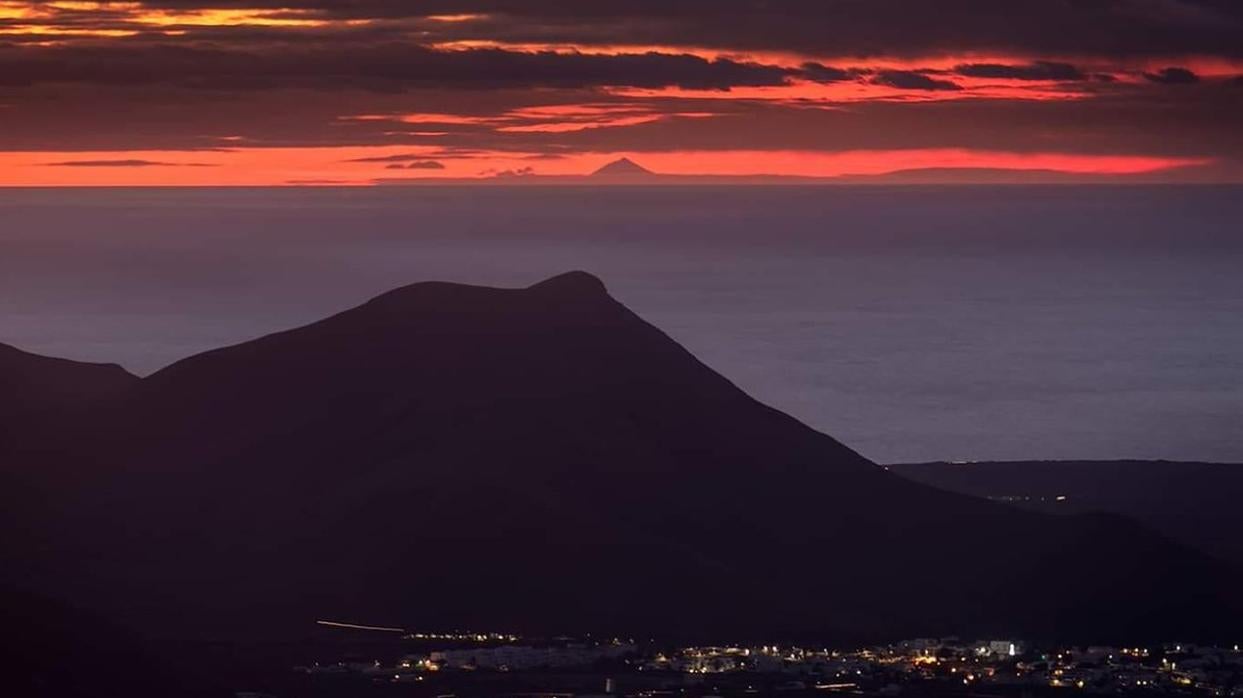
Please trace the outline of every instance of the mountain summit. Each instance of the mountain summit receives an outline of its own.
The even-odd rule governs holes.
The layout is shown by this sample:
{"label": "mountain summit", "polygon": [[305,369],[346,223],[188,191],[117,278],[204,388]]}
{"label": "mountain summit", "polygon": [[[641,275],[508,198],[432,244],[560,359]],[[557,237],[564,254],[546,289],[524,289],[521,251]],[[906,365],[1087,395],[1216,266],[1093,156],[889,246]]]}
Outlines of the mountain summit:
{"label": "mountain summit", "polygon": [[547,633],[611,632],[649,636],[850,638],[1004,634],[1096,640],[1204,636],[1238,628],[1237,571],[1116,517],[1046,515],[929,487],[895,476],[827,435],[758,402],[610,296],[598,278],[576,271],[525,288],[499,289],[444,283],[414,283],[315,323],[186,359],[139,381],[105,404],[90,402],[76,425],[59,420],[42,436],[0,442],[0,507],[23,535],[0,539],[6,572],[71,599],[87,596],[116,618],[151,627],[177,616],[184,627],[228,633],[301,627],[315,618],[373,619],[411,627],[501,628]]}
{"label": "mountain summit", "polygon": [[594,171],[590,176],[595,177],[624,177],[651,176],[656,174],[645,168],[626,157],[622,157],[607,164]]}

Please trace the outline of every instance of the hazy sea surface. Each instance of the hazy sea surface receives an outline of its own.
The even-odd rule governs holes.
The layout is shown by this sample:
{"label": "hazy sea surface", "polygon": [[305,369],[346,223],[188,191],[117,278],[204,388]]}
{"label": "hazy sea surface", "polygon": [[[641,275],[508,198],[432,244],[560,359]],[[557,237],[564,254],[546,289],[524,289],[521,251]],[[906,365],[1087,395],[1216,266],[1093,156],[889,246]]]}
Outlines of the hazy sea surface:
{"label": "hazy sea surface", "polygon": [[562,271],[585,268],[603,277],[613,294],[753,395],[839,438],[875,460],[1066,458],[1170,458],[1243,462],[1243,187],[1044,187],[509,188],[0,190],[0,340],[31,351],[85,360],[117,362],[142,375],[196,352],[319,319],[398,285],[432,279],[507,286],[526,285]]}

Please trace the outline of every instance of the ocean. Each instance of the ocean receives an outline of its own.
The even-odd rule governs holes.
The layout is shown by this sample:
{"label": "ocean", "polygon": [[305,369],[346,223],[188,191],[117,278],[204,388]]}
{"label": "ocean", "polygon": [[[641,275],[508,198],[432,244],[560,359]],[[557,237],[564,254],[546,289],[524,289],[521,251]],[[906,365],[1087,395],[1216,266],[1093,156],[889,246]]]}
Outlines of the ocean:
{"label": "ocean", "polygon": [[1243,462],[1243,187],[971,186],[823,186],[817,187],[403,187],[356,189],[0,189],[0,341],[31,351],[82,360],[116,362],[142,375],[194,353],[315,320],[400,285],[427,279],[519,287],[574,268],[600,275],[613,295],[756,397],[843,441],[877,462],[928,460],[1157,458]]}

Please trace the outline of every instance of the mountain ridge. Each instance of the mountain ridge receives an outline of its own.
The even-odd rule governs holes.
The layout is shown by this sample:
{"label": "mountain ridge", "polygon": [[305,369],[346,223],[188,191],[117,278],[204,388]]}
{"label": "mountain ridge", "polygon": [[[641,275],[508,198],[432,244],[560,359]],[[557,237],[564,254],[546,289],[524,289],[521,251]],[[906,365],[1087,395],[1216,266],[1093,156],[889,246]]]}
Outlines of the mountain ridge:
{"label": "mountain ridge", "polygon": [[34,354],[0,342],[0,417],[12,418],[21,412],[66,409],[94,400],[107,398],[119,394],[140,380],[116,364],[82,362]]}
{"label": "mountain ridge", "polygon": [[756,401],[613,298],[597,277],[573,271],[518,290],[430,282],[406,286],[314,323],[184,359],[138,382],[115,402],[86,409],[72,430],[58,425],[34,447],[0,452],[0,465],[29,464],[7,497],[45,504],[12,508],[36,541],[4,541],[26,587],[54,589],[69,599],[89,595],[112,616],[145,628],[171,613],[191,614],[202,633],[274,632],[314,617],[388,618],[420,627],[503,627],[546,632],[607,631],[699,637],[885,637],[976,632],[1100,638],[1166,635],[1228,624],[1237,612],[1224,593],[1234,576],[1212,560],[1111,516],[1051,517],[913,483],[881,468],[831,437]]}
{"label": "mountain ridge", "polygon": [[962,463],[937,462],[887,465],[888,469],[910,479],[944,489],[1007,502],[1022,508],[1054,514],[1070,514],[1094,511],[1120,515],[1140,523],[1173,539],[1217,556],[1243,570],[1243,544],[1235,533],[1243,529],[1243,514],[1236,504],[1243,495],[1243,464],[1186,461],[1121,459],[1092,461],[985,461]]}

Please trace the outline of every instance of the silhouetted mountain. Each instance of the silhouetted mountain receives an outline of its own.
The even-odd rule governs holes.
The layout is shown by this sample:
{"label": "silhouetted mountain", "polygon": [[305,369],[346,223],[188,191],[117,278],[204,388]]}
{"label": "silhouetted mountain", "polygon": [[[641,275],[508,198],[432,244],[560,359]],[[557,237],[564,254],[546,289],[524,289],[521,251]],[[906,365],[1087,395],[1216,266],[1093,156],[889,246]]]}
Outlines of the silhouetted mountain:
{"label": "silhouetted mountain", "polygon": [[63,484],[76,492],[77,483],[71,469],[56,468],[36,470],[36,463],[27,456],[50,449],[61,449],[80,434],[80,413],[102,403],[109,403],[137,386],[140,380],[117,365],[84,363],[32,354],[0,343],[0,488],[5,506],[0,507],[0,525],[11,531],[20,531],[26,522],[41,518],[48,492]]}
{"label": "silhouetted mountain", "polygon": [[650,176],[654,173],[631,160],[628,158],[624,157],[613,161],[597,169],[590,175],[593,177],[619,177]]}
{"label": "silhouetted mountain", "polygon": [[5,629],[0,635],[0,693],[27,698],[82,698],[98,696],[128,696],[132,698],[154,698],[173,695],[188,698],[233,695],[218,686],[194,663],[150,644],[131,631],[106,621],[93,614],[41,596],[13,589],[0,589],[0,625]]}
{"label": "silhouetted mountain", "polygon": [[8,345],[0,344],[0,419],[10,418],[19,413],[74,408],[91,401],[114,397],[137,382],[139,379],[115,364],[93,364],[41,356],[22,351]]}
{"label": "silhouetted mountain", "polygon": [[29,536],[8,542],[12,573],[71,598],[91,597],[119,618],[195,633],[288,630],[322,617],[428,628],[494,628],[553,632],[612,631],[649,635],[856,638],[886,635],[1005,633],[1082,638],[1210,637],[1238,626],[1237,576],[1220,563],[1111,516],[1055,517],[929,488],[878,467],[834,440],[752,399],[609,296],[599,279],[577,271],[522,289],[493,289],[442,283],[416,283],[314,324],[185,359],[137,383],[124,397],[87,415],[70,439],[35,433],[9,448],[4,463],[21,463],[22,498],[40,505],[15,508]]}
{"label": "silhouetted mountain", "polygon": [[889,469],[911,479],[948,490],[1005,501],[1024,508],[1053,513],[1107,512],[1129,517],[1173,539],[1231,561],[1243,569],[1243,476],[1243,464],[1157,461],[1020,461],[1014,462],[931,463],[892,465]]}

